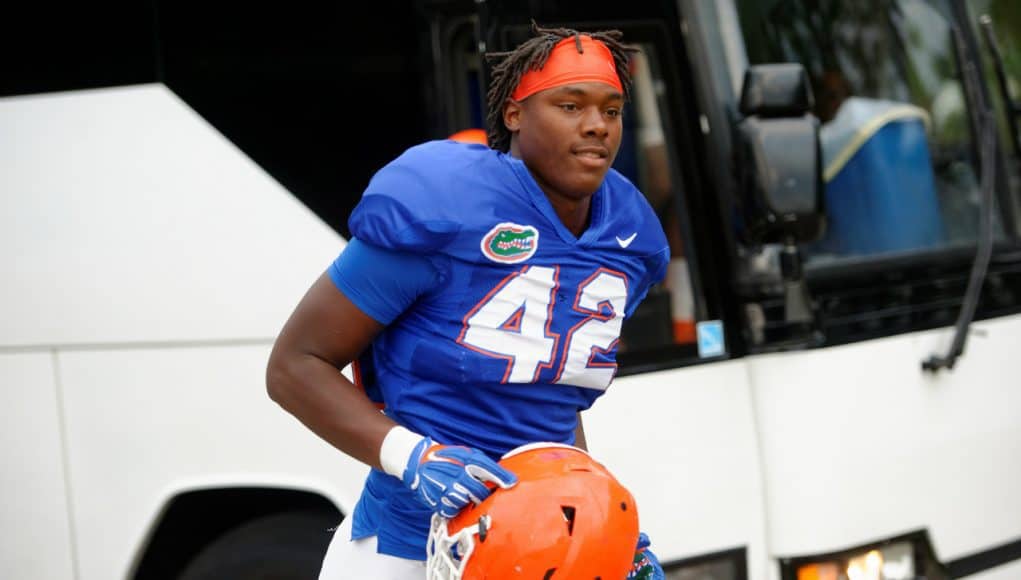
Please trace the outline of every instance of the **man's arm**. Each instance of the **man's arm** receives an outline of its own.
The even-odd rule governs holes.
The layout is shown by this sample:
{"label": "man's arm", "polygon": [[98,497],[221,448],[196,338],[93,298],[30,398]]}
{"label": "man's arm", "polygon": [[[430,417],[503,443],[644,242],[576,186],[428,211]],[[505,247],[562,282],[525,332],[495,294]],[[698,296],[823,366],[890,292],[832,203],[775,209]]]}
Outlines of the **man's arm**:
{"label": "man's arm", "polygon": [[328,274],[323,274],[310,288],[286,323],[275,343],[267,367],[267,389],[270,397],[319,436],[344,453],[398,478],[434,511],[445,517],[452,517],[470,502],[479,503],[491,493],[486,482],[505,488],[516,484],[516,477],[481,452],[473,448],[443,445],[398,425],[379,411],[363,390],[346,378],[340,371],[358,356],[382,329],[383,325],[362,311],[339,290]]}
{"label": "man's arm", "polygon": [[379,411],[361,388],[355,385],[341,373],[371,342],[384,326],[357,308],[337,287],[325,272],[313,284],[292,313],[275,342],[267,365],[266,380],[269,397],[294,416],[320,437],[341,451],[373,467],[380,468],[380,449],[383,439],[395,423]]}

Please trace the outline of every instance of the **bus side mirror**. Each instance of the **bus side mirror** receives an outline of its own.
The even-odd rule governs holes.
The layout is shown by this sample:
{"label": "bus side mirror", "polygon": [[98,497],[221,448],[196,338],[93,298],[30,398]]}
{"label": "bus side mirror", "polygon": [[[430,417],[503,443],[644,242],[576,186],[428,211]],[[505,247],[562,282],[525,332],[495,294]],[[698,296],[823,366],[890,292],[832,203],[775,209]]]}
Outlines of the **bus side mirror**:
{"label": "bus side mirror", "polygon": [[736,159],[740,182],[741,219],[739,235],[751,246],[782,243],[779,261],[785,299],[784,322],[796,324],[811,324],[813,320],[812,306],[803,279],[799,244],[817,241],[825,231],[824,195],[818,119],[811,113],[814,101],[804,68],[798,63],[752,65],[745,73],[739,109],[743,119],[737,124]]}
{"label": "bus side mirror", "polygon": [[781,243],[802,243],[816,241],[822,236],[825,226],[823,203],[822,164],[819,141],[819,121],[811,112],[814,101],[804,68],[798,63],[752,65],[745,73],[739,109],[743,119],[738,124],[738,170],[740,174],[743,212],[743,236],[750,244]]}

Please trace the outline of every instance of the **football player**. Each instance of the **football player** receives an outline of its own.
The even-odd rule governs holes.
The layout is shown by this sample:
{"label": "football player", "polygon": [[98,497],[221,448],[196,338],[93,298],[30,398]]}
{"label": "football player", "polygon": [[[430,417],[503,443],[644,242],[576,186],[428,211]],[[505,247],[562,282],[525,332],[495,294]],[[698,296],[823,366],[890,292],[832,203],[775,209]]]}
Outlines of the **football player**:
{"label": "football player", "polygon": [[[479,504],[496,488],[516,485],[515,474],[496,463],[503,454],[526,443],[544,441],[586,447],[580,416],[609,386],[616,373],[616,354],[622,324],[665,273],[670,253],[660,222],[640,191],[611,167],[621,142],[622,110],[630,95],[629,54],[618,31],[591,32],[541,28],[533,24],[533,36],[511,52],[486,55],[493,65],[487,102],[488,146],[445,139],[414,146],[375,173],[348,221],[352,240],[300,301],[276,340],[266,369],[270,397],[338,450],[372,466],[358,503],[336,532],[322,566],[321,578],[422,578],[432,513],[450,519],[469,504]],[[633,577],[661,577],[663,572],[638,537]],[[354,385],[339,370],[355,361],[362,385]]]}

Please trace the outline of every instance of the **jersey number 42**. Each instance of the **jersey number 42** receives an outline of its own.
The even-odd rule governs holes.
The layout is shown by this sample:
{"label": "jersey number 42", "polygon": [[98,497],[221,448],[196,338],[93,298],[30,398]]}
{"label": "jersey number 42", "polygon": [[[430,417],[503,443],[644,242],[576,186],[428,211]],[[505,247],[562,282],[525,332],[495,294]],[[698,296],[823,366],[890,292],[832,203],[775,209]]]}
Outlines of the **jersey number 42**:
{"label": "jersey number 42", "polygon": [[[572,302],[557,300],[559,287],[559,267],[528,266],[504,279],[495,287],[465,317],[458,343],[485,355],[508,360],[502,382],[523,383],[537,382],[543,369],[555,368],[554,383],[606,390],[616,372],[616,362],[595,361],[596,356],[611,352],[619,338],[627,301],[627,279],[622,273],[600,268],[578,285]],[[562,336],[550,330],[554,317],[572,312],[582,318]]]}

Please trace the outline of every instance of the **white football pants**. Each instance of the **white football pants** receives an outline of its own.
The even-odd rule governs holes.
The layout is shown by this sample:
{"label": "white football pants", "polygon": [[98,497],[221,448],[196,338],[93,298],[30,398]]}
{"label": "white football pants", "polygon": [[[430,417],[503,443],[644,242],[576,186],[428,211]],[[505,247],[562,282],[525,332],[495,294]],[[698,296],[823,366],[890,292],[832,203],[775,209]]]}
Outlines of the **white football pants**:
{"label": "white football pants", "polygon": [[351,517],[346,517],[335,532],[327,550],[318,580],[360,580],[364,579],[393,580],[424,580],[426,573],[426,565],[424,561],[411,560],[377,553],[376,536],[351,541]]}

